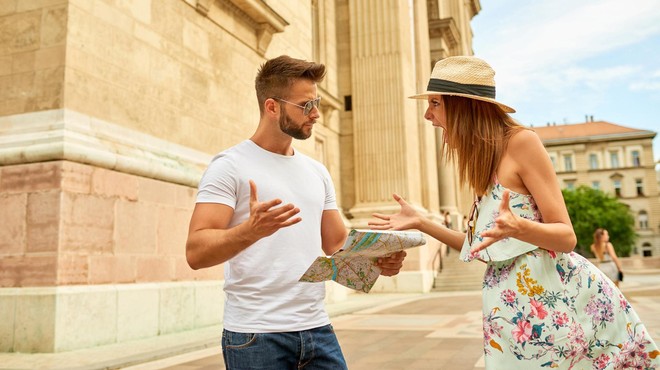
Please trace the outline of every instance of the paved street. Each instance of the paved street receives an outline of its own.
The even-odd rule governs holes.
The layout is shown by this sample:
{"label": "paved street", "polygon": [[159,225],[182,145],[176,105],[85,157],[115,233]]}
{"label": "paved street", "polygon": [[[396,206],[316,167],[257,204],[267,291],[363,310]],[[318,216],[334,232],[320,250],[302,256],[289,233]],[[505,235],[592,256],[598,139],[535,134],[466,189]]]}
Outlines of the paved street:
{"label": "paved street", "polygon": [[[418,295],[361,295],[351,298],[351,302],[327,306],[351,370],[396,369],[440,369],[471,370],[483,368],[481,329],[480,292],[457,292],[453,293],[433,293]],[[660,275],[635,275],[629,274],[621,288],[657,342],[660,338]],[[220,349],[216,347],[184,356],[131,367],[125,370],[165,369],[170,370],[207,370],[224,368]],[[363,308],[352,311],[351,306]]]}
{"label": "paved street", "polygon": [[[479,370],[484,368],[481,340],[481,299],[479,290],[420,294],[353,294],[347,301],[326,305],[351,370],[419,370],[426,369]],[[0,370],[27,370],[38,369],[61,370],[84,370],[115,369],[125,363],[123,370],[218,370],[224,368],[219,343],[220,325],[200,331],[186,332],[150,339],[54,354],[0,353]],[[660,339],[660,269],[650,269],[642,274],[628,273],[621,289],[640,316],[656,342]],[[145,354],[159,360],[144,363]]]}

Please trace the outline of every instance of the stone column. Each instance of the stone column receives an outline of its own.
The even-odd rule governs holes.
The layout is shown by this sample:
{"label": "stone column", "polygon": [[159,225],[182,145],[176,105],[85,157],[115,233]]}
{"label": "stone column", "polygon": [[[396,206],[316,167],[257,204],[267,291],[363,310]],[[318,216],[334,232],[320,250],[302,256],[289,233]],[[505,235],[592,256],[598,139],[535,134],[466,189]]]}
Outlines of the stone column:
{"label": "stone column", "polygon": [[[425,62],[427,80],[429,60],[428,41],[421,42],[421,38],[428,39],[425,3],[415,3],[399,0],[366,0],[349,2],[351,50],[351,73],[355,202],[350,211],[353,227],[365,227],[373,212],[390,213],[398,211],[399,207],[392,199],[393,191],[402,196],[422,213],[428,215],[428,208],[437,209],[437,186],[433,134],[424,126],[422,104],[407,98],[417,92],[420,75],[418,68]],[[409,250],[402,273],[391,279],[379,279],[374,291],[429,291],[432,281],[433,261],[438,245],[429,237],[429,245]]]}
{"label": "stone column", "polygon": [[382,1],[350,1],[351,58],[353,105],[353,140],[355,164],[355,204],[351,210],[354,226],[364,227],[373,212],[390,212],[398,209],[392,200],[392,193],[397,192],[413,204],[421,207],[422,195],[420,181],[418,112],[415,102],[406,98],[415,93],[416,88],[411,27],[410,10],[407,2],[394,0]]}

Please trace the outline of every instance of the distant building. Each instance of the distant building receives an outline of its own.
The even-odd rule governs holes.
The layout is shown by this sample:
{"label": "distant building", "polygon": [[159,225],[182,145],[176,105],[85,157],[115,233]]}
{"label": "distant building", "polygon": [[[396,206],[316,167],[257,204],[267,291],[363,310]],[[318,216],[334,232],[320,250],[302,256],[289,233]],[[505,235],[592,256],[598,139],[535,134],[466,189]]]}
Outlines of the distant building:
{"label": "distant building", "polygon": [[575,124],[549,125],[545,127],[533,127],[534,131],[540,136],[549,154],[558,177],[562,189],[570,189],[583,185],[617,196],[622,202],[628,205],[635,219],[635,228],[639,237],[632,253],[647,256],[660,256],[660,201],[654,161],[652,141],[656,134],[652,131],[635,129],[603,121],[590,120],[584,123]]}

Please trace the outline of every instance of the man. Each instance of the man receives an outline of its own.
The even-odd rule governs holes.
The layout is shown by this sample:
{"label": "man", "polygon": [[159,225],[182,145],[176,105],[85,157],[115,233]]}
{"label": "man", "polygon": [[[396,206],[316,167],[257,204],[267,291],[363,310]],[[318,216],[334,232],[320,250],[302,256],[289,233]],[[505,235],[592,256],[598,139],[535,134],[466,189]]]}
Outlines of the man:
{"label": "man", "polygon": [[[256,78],[255,85],[260,111],[259,125],[251,138],[217,155],[210,164],[200,183],[196,206],[192,214],[186,251],[188,263],[194,270],[227,262],[225,269],[225,286],[226,300],[222,346],[226,369],[346,369],[346,364],[323,304],[325,293],[324,283],[302,283],[297,281],[322,250],[328,256],[343,246],[347,233],[337,208],[334,188],[328,171],[322,164],[293,149],[292,139],[309,139],[316,120],[320,115],[316,84],[324,78],[326,66],[281,55],[263,64]],[[405,251],[379,261],[383,275],[392,276],[400,271]]]}

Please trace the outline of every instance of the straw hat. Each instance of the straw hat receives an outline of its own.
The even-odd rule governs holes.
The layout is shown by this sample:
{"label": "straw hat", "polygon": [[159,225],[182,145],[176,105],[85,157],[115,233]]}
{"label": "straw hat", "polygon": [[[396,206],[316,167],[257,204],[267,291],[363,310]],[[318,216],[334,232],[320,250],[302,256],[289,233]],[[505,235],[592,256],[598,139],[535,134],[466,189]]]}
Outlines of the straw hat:
{"label": "straw hat", "polygon": [[495,71],[484,61],[478,58],[471,56],[455,56],[442,59],[436,63],[433,69],[426,91],[410,97],[413,99],[426,99],[431,95],[448,95],[459,96],[483,101],[495,104],[502,108],[505,112],[514,113],[514,109],[495,100],[495,83],[494,79]]}

